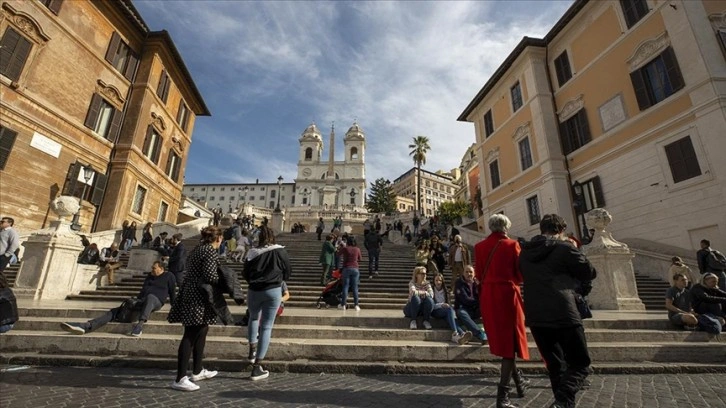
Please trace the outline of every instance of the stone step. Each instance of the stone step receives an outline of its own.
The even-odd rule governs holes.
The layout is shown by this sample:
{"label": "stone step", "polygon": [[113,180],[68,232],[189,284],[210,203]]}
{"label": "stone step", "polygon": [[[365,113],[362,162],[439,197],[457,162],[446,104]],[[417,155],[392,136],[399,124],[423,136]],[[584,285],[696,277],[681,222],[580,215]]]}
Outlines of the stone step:
{"label": "stone step", "polygon": [[[460,346],[445,342],[435,342],[420,340],[391,340],[387,339],[367,340],[348,340],[344,342],[326,339],[278,339],[273,337],[266,359],[274,361],[286,361],[304,358],[316,361],[367,361],[446,362],[451,361],[475,363],[485,361],[498,361],[499,358],[490,354],[487,346],[475,345]],[[31,331],[13,330],[0,337],[0,350],[4,353],[28,352],[74,354],[176,357],[179,339],[171,336],[151,334],[137,338],[109,333],[92,333],[82,336]],[[591,358],[598,362],[687,362],[705,363],[726,362],[726,343],[689,343],[660,341],[646,344],[641,342],[590,342],[588,347]],[[246,339],[241,337],[209,336],[206,342],[205,355],[211,358],[244,359],[247,355]],[[540,359],[536,346],[531,342],[528,348],[533,359]]]}
{"label": "stone step", "polygon": [[[405,299],[401,301],[386,299],[372,300],[361,297],[359,304],[361,308],[366,309],[402,310],[406,303]],[[114,301],[120,303],[127,299],[136,295],[138,291],[123,295],[96,294],[98,293],[89,294],[70,295],[66,299],[73,300],[102,301]],[[286,307],[307,308],[313,309],[316,308],[319,296],[315,297],[299,298],[294,298],[285,303]],[[231,306],[235,305],[234,301],[227,299],[227,304]],[[351,294],[348,299],[348,304],[352,305],[353,299]],[[326,308],[324,304],[320,304],[322,308]]]}

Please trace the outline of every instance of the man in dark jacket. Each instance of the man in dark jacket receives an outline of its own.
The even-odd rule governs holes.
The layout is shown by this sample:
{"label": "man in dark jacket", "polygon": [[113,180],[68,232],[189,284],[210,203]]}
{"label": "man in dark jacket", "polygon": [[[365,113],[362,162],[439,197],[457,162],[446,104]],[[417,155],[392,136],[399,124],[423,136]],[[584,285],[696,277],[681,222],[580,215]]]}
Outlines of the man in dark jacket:
{"label": "man in dark jacket", "polygon": [[474,276],[475,274],[472,266],[467,266],[460,277],[455,281],[454,300],[454,306],[457,318],[461,324],[475,336],[484,346],[488,341],[485,331],[480,328],[473,320],[481,318],[479,294],[480,283],[475,280]]}
{"label": "man in dark jacket", "polygon": [[701,283],[693,285],[690,291],[693,309],[698,315],[705,314],[709,315],[719,320],[722,326],[726,317],[726,292],[719,289],[718,284],[719,280],[717,275],[709,272],[704,275]]}
{"label": "man in dark jacket", "polygon": [[546,214],[540,222],[541,234],[523,245],[520,255],[520,268],[524,281],[524,303],[526,320],[548,370],[552,388],[556,401],[551,407],[574,407],[576,394],[585,378],[591,361],[588,353],[584,330],[575,299],[575,289],[583,282],[588,282],[596,278],[596,271],[582,252],[568,240],[565,234],[566,224],[563,218],[556,214]]}
{"label": "man in dark jacket", "polygon": [[369,275],[369,279],[373,278],[374,275],[378,276],[379,263],[380,253],[383,243],[383,241],[379,233],[375,231],[371,231],[364,236],[364,245],[368,253],[369,260],[368,269]]}
{"label": "man in dark jacket", "polygon": [[[168,295],[172,305],[176,297],[176,283],[174,275],[170,273],[165,273],[162,263],[158,261],[153,264],[151,272],[147,276],[143,283],[142,288],[137,297],[140,301],[140,313],[138,321],[131,331],[130,336],[139,337],[142,333],[143,325],[154,311],[161,309]],[[80,335],[96,330],[110,322],[116,320],[121,307],[117,307],[110,310],[101,316],[83,323],[61,323],[61,328],[65,331],[75,334]]]}
{"label": "man in dark jacket", "polygon": [[175,276],[178,287],[181,287],[186,269],[186,261],[187,255],[186,250],[182,242],[183,235],[180,233],[172,235],[171,244],[172,248],[169,256],[168,267],[168,271],[172,273]]}
{"label": "man in dark jacket", "polygon": [[719,280],[719,287],[722,291],[726,291],[726,265],[723,264],[724,256],[718,251],[713,249],[709,240],[705,239],[700,241],[701,250],[697,251],[697,261],[700,273],[703,274],[710,272],[716,275]]}

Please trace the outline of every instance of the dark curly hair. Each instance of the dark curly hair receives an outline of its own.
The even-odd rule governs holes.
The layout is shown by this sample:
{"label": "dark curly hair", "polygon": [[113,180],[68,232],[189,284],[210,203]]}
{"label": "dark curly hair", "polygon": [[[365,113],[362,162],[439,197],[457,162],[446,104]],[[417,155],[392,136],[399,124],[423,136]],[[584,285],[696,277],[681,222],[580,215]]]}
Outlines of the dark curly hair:
{"label": "dark curly hair", "polygon": [[258,247],[263,247],[269,245],[275,244],[275,236],[273,230],[266,225],[259,226]]}
{"label": "dark curly hair", "polygon": [[215,226],[209,226],[201,229],[201,235],[200,242],[204,244],[209,244],[215,242],[218,238],[218,237],[222,236],[222,230]]}

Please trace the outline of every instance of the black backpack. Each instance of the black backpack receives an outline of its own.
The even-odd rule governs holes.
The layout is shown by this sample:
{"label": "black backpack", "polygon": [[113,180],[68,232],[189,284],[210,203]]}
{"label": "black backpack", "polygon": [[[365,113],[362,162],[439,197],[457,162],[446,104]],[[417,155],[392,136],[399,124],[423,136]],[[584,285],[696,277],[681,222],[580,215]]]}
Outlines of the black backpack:
{"label": "black backpack", "polygon": [[707,259],[707,265],[709,269],[718,271],[722,271],[726,270],[726,257],[720,252],[716,250],[710,250]]}
{"label": "black backpack", "polygon": [[226,229],[223,234],[223,238],[226,240],[229,240],[233,238],[234,236],[234,227],[230,227]]}

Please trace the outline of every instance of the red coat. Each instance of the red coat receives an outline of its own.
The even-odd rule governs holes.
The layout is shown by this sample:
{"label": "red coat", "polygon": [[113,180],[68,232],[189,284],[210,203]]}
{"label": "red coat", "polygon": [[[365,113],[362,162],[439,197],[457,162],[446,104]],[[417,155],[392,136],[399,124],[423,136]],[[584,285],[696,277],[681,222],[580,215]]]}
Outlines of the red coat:
{"label": "red coat", "polygon": [[[520,286],[523,282],[519,267],[519,259],[520,247],[517,241],[507,238],[504,234],[494,232],[484,240],[476,244],[474,248],[475,262],[475,278],[483,284],[480,293],[480,305],[482,317],[489,342],[490,353],[505,358],[514,358],[516,353],[522,359],[529,360],[529,354],[525,326],[523,303]],[[493,255],[485,277],[484,270],[490,254],[499,240],[502,240]]]}

